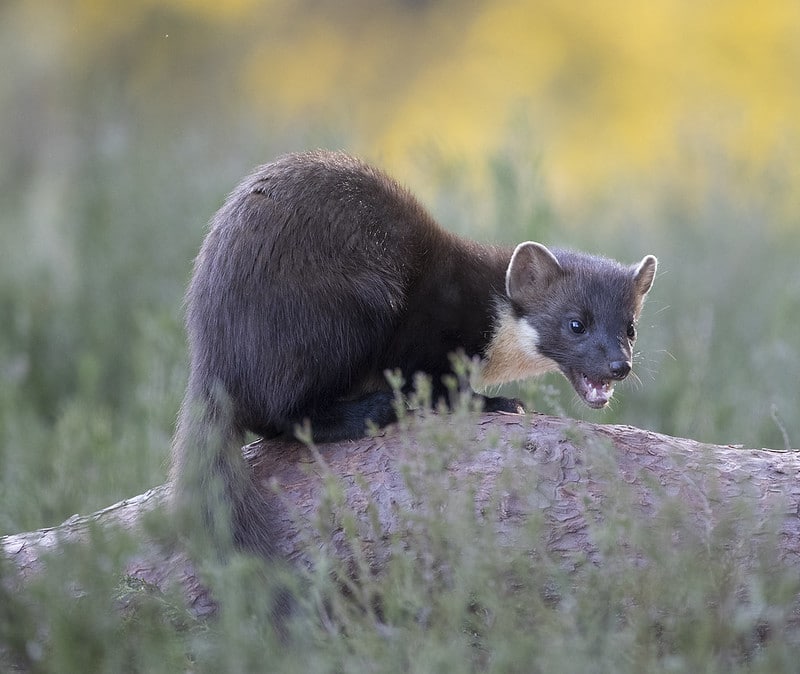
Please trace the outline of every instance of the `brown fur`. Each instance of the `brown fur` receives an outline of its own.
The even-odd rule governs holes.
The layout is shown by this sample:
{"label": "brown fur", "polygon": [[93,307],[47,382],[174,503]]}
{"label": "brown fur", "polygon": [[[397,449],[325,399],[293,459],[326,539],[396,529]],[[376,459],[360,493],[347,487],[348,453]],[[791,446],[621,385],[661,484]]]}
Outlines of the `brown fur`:
{"label": "brown fur", "polygon": [[[627,375],[633,341],[624,335],[637,316],[655,273],[655,258],[646,258],[634,269],[606,259],[524,243],[514,249],[483,245],[457,237],[440,228],[413,196],[383,173],[342,153],[317,152],[286,156],[257,169],[235,189],[215,216],[196,262],[186,299],[191,372],[174,442],[172,475],[179,513],[196,518],[217,542],[229,537],[238,546],[268,557],[274,556],[267,511],[239,451],[248,430],[267,437],[292,434],[296,425],[309,420],[316,442],[357,437],[365,433],[368,421],[384,426],[395,419],[392,394],[384,380],[385,370],[400,370],[409,383],[418,371],[430,376],[436,396],[446,393],[441,378],[451,371],[450,353],[458,351],[482,361],[484,383],[494,384],[556,368],[588,391],[587,403],[596,405],[607,382]],[[484,398],[485,409],[517,411],[520,404],[503,398]],[[588,326],[585,334],[572,334],[568,325],[579,318]]]}

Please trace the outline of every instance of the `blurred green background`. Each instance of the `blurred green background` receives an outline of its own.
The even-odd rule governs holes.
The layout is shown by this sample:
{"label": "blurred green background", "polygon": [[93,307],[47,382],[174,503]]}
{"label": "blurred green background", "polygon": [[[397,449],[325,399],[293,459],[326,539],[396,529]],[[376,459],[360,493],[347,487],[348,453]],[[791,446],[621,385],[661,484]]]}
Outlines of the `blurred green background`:
{"label": "blurred green background", "polygon": [[186,377],[181,297],[208,219],[242,175],[281,152],[317,147],[344,148],[379,164],[413,189],[446,227],[482,240],[512,242],[529,238],[599,252],[633,262],[650,252],[660,257],[659,275],[642,321],[636,370],[642,382],[623,386],[611,412],[585,412],[555,377],[525,391],[540,408],[715,442],[778,447],[800,445],[798,410],[800,285],[800,161],[800,4],[794,0],[689,2],[681,0],[563,2],[559,0],[456,2],[446,0],[338,1],[172,0],[111,3],[94,0],[6,0],[0,7],[0,474],[0,534],[55,523],[77,511],[87,512],[164,481],[172,428]]}

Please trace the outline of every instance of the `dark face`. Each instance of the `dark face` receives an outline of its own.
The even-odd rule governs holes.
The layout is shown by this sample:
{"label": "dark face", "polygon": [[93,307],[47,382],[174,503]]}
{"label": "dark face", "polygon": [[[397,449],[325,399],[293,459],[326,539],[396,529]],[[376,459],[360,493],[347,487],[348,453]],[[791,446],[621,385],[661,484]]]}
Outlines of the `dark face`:
{"label": "dark face", "polygon": [[653,256],[647,256],[637,265],[628,267],[608,259],[569,251],[550,251],[539,244],[528,242],[519,246],[512,257],[507,275],[507,292],[517,311],[536,331],[538,352],[555,362],[583,401],[590,407],[601,408],[609,402],[616,382],[625,379],[631,371],[633,348],[636,336],[636,324],[644,299],[654,280],[657,262]]}
{"label": "dark face", "polygon": [[547,311],[537,316],[536,327],[540,337],[540,349],[543,354],[554,360],[584,402],[592,408],[602,408],[609,402],[616,382],[625,379],[631,371],[633,348],[636,336],[636,322],[641,306],[641,298],[637,296],[632,279],[628,274],[620,273],[579,279],[577,284],[568,277],[553,284],[550,295],[545,301]]}

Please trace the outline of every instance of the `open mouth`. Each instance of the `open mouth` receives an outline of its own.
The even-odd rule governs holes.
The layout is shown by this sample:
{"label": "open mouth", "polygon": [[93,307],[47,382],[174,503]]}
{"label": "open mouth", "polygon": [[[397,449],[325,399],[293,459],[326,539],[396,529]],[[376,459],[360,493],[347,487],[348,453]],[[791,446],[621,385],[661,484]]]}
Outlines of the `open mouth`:
{"label": "open mouth", "polygon": [[593,379],[589,377],[584,373],[573,372],[569,378],[574,388],[584,402],[590,407],[597,409],[604,407],[612,397],[614,389],[614,381],[607,379]]}

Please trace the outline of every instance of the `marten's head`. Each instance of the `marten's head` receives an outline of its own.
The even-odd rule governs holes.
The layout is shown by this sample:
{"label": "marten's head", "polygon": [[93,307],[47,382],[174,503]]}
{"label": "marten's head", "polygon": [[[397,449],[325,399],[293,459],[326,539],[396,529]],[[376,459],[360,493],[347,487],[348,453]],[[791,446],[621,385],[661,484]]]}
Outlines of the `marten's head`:
{"label": "marten's head", "polygon": [[[511,379],[554,369],[560,370],[586,404],[594,408],[604,407],[612,396],[615,383],[626,378],[631,371],[637,321],[645,298],[653,283],[657,266],[656,257],[649,255],[636,265],[626,266],[605,258],[569,251],[551,250],[538,243],[526,242],[518,245],[511,258],[506,275],[507,307],[501,311],[498,334],[505,332],[505,342],[514,341],[515,358],[524,360],[527,364],[520,363]],[[492,344],[486,354],[492,356]]]}

